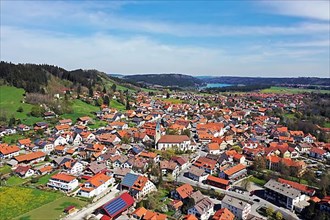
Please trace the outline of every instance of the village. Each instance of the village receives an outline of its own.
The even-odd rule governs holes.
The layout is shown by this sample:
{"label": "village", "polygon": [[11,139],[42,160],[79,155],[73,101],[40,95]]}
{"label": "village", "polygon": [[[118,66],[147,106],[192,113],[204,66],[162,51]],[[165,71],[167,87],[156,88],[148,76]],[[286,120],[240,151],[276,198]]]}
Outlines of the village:
{"label": "village", "polygon": [[[30,184],[46,177],[45,181],[37,187],[46,191],[59,191],[67,196],[85,200],[89,203],[83,207],[69,205],[62,210],[67,214],[60,216],[64,219],[135,219],[154,220],[177,219],[191,220],[278,219],[300,219],[312,202],[318,211],[330,214],[330,198],[327,194],[330,153],[330,144],[320,141],[315,135],[299,130],[290,130],[275,114],[279,109],[287,114],[294,114],[303,104],[304,94],[265,94],[254,92],[249,93],[208,95],[191,92],[178,92],[170,94],[151,94],[145,91],[134,94],[129,110],[119,110],[102,105],[99,111],[93,112],[94,117],[86,116],[80,117],[75,120],[59,117],[52,111],[45,112],[43,121],[35,123],[33,127],[23,124],[10,128],[1,128],[0,135],[4,137],[19,133],[26,136],[14,143],[0,143],[0,153],[1,167],[6,167],[11,171],[1,175],[1,185],[5,187],[12,177],[24,180]],[[98,121],[102,122],[99,127],[90,127]],[[95,92],[94,100],[103,95]],[[57,121],[54,125],[48,120]],[[321,132],[328,133],[329,129]]]}

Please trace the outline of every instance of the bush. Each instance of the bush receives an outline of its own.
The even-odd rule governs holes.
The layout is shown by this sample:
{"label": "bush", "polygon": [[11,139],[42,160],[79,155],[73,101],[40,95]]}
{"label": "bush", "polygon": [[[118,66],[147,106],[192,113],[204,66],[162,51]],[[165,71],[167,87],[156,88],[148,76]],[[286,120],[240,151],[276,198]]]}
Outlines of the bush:
{"label": "bush", "polygon": [[37,183],[39,180],[39,178],[37,177],[35,177],[31,179],[31,183]]}
{"label": "bush", "polygon": [[17,112],[21,112],[21,114],[24,110],[21,105],[17,110]]}

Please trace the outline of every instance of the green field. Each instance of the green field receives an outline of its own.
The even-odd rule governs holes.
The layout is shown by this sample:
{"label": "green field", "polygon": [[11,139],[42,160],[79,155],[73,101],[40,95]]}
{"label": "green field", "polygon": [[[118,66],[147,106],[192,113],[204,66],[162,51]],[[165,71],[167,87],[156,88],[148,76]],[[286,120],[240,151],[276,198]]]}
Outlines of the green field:
{"label": "green field", "polygon": [[294,119],[295,117],[295,115],[291,113],[288,113],[284,114],[284,116],[290,119]]}
{"label": "green field", "polygon": [[16,144],[19,139],[22,139],[26,138],[26,137],[20,134],[12,134],[14,135],[9,135],[2,137],[3,142],[10,144],[14,144],[14,143]]}
{"label": "green field", "polygon": [[72,107],[74,112],[70,114],[66,114],[60,115],[64,118],[68,118],[72,120],[74,122],[80,117],[87,116],[94,117],[95,115],[93,112],[99,111],[100,109],[99,107],[89,104],[81,100],[77,99],[73,101],[73,105]]}
{"label": "green field", "polygon": [[11,173],[11,167],[8,165],[6,165],[0,168],[0,173],[2,174],[6,174]]}
{"label": "green field", "polygon": [[160,99],[165,102],[169,102],[173,104],[182,104],[183,101],[179,99],[171,98],[167,99]]}
{"label": "green field", "polygon": [[46,185],[51,177],[52,176],[58,173],[60,171],[58,170],[54,172],[43,176],[39,178],[37,184],[40,185]]}
{"label": "green field", "polygon": [[[25,103],[22,103],[23,99],[23,94],[25,93],[23,89],[21,89],[9,86],[0,86],[0,108],[1,114],[5,114],[8,119],[13,115],[16,119],[21,119],[22,123],[29,125],[32,125],[37,122],[42,120],[41,118],[31,117],[27,115],[30,112],[33,105]],[[17,112],[18,107],[23,107],[23,112]]]}
{"label": "green field", "polygon": [[[27,188],[19,187],[1,187],[0,190],[1,199],[0,200],[0,219],[5,220],[12,219],[27,212],[37,208],[43,205],[53,201],[64,196],[63,194],[52,192],[48,192],[36,189]],[[49,218],[53,219],[50,215]]]}
{"label": "green field", "polygon": [[111,100],[110,103],[110,108],[114,108],[118,110],[119,111],[125,110],[126,108],[126,106],[125,106],[117,101],[118,100]]}
{"label": "green field", "polygon": [[315,93],[330,93],[330,90],[321,90],[307,89],[293,88],[283,87],[279,87],[273,86],[273,87],[266,89],[261,90],[261,93],[268,93],[285,94],[293,94],[308,93],[314,92]]}
{"label": "green field", "polygon": [[16,176],[11,176],[10,178],[6,180],[6,185],[9,186],[17,186],[21,185],[26,182],[30,180],[29,178],[24,179]]}
{"label": "green field", "polygon": [[86,202],[80,200],[75,198],[63,196],[63,197],[51,202],[44,205],[17,217],[15,219],[21,220],[48,219],[58,219],[64,217],[66,214],[62,211],[67,207],[72,205],[76,207],[76,208],[80,208],[86,205]]}
{"label": "green field", "polygon": [[326,128],[330,128],[330,122],[326,122],[325,124],[324,122],[324,127]]}

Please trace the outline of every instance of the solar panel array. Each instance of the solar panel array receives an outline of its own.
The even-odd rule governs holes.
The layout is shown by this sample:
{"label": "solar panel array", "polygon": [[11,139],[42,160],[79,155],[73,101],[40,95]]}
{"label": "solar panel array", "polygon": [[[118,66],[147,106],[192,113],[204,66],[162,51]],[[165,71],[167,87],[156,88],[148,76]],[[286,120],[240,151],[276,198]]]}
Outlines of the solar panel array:
{"label": "solar panel array", "polygon": [[126,203],[121,197],[119,197],[115,199],[108,204],[107,204],[103,207],[112,217],[116,216],[114,215],[121,210],[127,209],[126,208],[127,204]]}
{"label": "solar panel array", "polygon": [[132,187],[134,183],[138,178],[140,176],[131,173],[127,173],[122,182],[122,185],[129,187]]}

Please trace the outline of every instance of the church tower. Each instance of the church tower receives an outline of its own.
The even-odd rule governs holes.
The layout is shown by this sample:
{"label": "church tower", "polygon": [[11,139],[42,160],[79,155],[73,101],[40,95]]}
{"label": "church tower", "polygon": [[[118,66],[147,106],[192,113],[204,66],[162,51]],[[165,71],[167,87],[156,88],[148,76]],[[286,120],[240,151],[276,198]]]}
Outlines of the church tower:
{"label": "church tower", "polygon": [[158,142],[161,137],[161,129],[160,122],[158,119],[157,122],[155,132],[155,138],[154,136],[155,144],[156,146]]}

